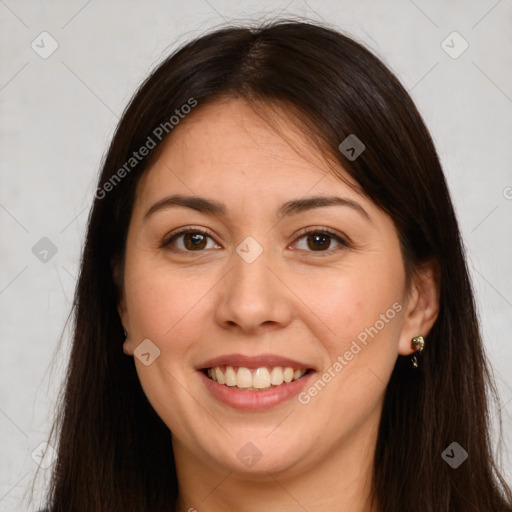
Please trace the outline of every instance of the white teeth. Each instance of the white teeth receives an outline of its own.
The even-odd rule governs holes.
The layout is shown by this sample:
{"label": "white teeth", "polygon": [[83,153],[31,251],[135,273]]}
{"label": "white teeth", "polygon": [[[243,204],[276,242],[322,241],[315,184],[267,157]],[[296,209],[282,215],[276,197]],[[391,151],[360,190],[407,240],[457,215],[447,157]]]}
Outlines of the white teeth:
{"label": "white teeth", "polygon": [[231,386],[235,386],[237,385],[237,381],[236,374],[234,371],[233,367],[227,365],[225,375],[226,385]]}
{"label": "white teeth", "polygon": [[[241,388],[247,388],[252,387],[252,374],[250,370],[246,368],[242,367],[240,367],[236,375],[237,386]],[[220,368],[216,368],[219,370],[220,372]]]}
{"label": "white teeth", "polygon": [[252,370],[245,367],[239,367],[236,369],[230,366],[220,367],[208,368],[207,373],[208,377],[220,384],[251,391],[258,390],[269,389],[273,386],[277,386],[283,384],[283,382],[288,383],[301,378],[306,373],[305,369],[294,369],[291,367],[274,367],[272,368],[262,367]]}
{"label": "white teeth", "polygon": [[267,368],[257,368],[252,377],[252,386],[259,389],[266,388],[270,387],[270,374]]}
{"label": "white teeth", "polygon": [[279,385],[283,383],[283,372],[281,368],[277,367],[272,369],[272,371],[270,375],[271,384],[274,385]]}
{"label": "white teeth", "polygon": [[224,375],[219,367],[216,367],[215,369],[216,379],[219,384],[225,384],[225,379]]}
{"label": "white teeth", "polygon": [[286,367],[284,372],[283,374],[283,378],[286,383],[288,383],[292,381],[294,377],[294,370],[290,367]]}

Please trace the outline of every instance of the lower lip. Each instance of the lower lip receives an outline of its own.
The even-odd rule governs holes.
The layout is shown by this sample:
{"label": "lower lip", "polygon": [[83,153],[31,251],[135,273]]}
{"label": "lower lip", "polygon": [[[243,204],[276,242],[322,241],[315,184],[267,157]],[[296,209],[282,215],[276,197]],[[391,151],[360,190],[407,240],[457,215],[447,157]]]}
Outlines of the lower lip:
{"label": "lower lip", "polygon": [[203,371],[199,371],[200,376],[213,396],[222,402],[236,409],[255,411],[264,411],[272,408],[299,394],[308,383],[316,372],[311,371],[298,380],[276,386],[271,389],[264,391],[242,391],[235,387],[230,387],[212,380]]}

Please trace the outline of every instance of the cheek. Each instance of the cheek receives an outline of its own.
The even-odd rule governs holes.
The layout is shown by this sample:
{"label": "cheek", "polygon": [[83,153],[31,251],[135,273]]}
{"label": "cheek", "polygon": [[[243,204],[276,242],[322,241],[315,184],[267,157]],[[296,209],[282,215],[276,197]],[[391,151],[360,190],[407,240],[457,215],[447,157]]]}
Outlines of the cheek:
{"label": "cheek", "polygon": [[185,325],[190,325],[200,309],[200,301],[205,294],[211,279],[198,275],[191,280],[190,275],[185,272],[170,271],[169,268],[136,262],[127,272],[125,278],[127,303],[131,326],[137,337],[149,338],[165,345],[172,339],[174,349],[179,349],[180,341],[186,339],[179,334]]}
{"label": "cheek", "polygon": [[189,362],[196,347],[193,341],[198,337],[198,330],[204,323],[205,286],[208,290],[207,278],[198,276],[193,281],[183,272],[173,272],[166,268],[139,260],[126,267],[125,280],[127,303],[134,343],[132,348],[136,349],[138,344],[149,338],[159,349],[159,354],[149,366],[145,366],[138,358],[134,357],[138,377],[148,400],[167,426],[186,437],[186,432],[182,430],[181,421],[191,425],[195,419],[190,416],[194,411],[190,404],[190,396],[183,386],[192,371]]}
{"label": "cheek", "polygon": [[[322,394],[322,399],[317,400],[317,406],[323,409],[320,404],[328,402],[338,404],[340,408],[335,408],[345,419],[354,414],[352,421],[356,422],[356,417],[363,417],[376,406],[391,375],[398,353],[399,335],[403,321],[402,282],[400,273],[393,264],[386,268],[382,263],[374,265],[370,264],[343,270],[337,279],[317,279],[315,288],[305,285],[302,293],[308,292],[308,305],[313,312],[309,316],[322,346],[320,348],[326,355],[323,371],[314,389],[306,390],[302,403],[316,400],[315,396]],[[325,421],[332,420],[332,416],[338,416],[337,412],[325,410]],[[319,333],[325,333],[322,338]]]}
{"label": "cheek", "polygon": [[399,289],[385,282],[374,281],[364,274],[353,275],[335,283],[324,283],[310,296],[315,305],[313,319],[317,314],[321,320],[316,320],[316,334],[327,333],[320,339],[325,356],[324,368],[299,397],[299,403],[304,406],[303,412],[305,416],[312,415],[323,427],[327,436],[352,435],[370,418],[376,418],[380,412],[382,397],[396,361],[398,340],[402,318]]}
{"label": "cheek", "polygon": [[310,310],[309,318],[318,325],[316,331],[320,328],[326,335],[322,338],[327,345],[331,356],[336,356],[345,351],[352,340],[359,339],[364,342],[365,337],[375,338],[380,334],[395,338],[398,331],[402,296],[402,284],[400,276],[396,274],[394,267],[374,266],[369,264],[340,270],[329,275],[313,274],[312,279],[302,280],[297,295],[306,298],[305,303]]}

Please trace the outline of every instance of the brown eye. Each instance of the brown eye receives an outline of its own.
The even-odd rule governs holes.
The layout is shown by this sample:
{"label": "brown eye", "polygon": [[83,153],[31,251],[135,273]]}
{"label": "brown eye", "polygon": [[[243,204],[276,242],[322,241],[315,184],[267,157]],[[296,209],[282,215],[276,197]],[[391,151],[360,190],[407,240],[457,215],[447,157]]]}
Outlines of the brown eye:
{"label": "brown eye", "polygon": [[[349,245],[345,240],[335,233],[323,230],[311,231],[305,233],[297,239],[303,243],[297,243],[298,248],[307,252],[328,253],[341,249],[345,247],[349,247]],[[333,241],[338,246],[333,249]]]}
{"label": "brown eye", "polygon": [[161,248],[168,247],[186,252],[201,252],[205,249],[221,247],[213,243],[213,247],[208,247],[208,241],[214,242],[212,238],[208,233],[201,231],[191,229],[178,232],[162,243]]}
{"label": "brown eye", "polygon": [[198,233],[187,233],[183,235],[183,241],[184,245],[188,250],[192,250],[203,249],[206,247],[206,242],[207,238],[204,234]]}
{"label": "brown eye", "polygon": [[307,241],[308,247],[314,251],[318,250],[327,249],[329,248],[331,242],[331,238],[329,235],[319,234],[311,234],[307,236]]}

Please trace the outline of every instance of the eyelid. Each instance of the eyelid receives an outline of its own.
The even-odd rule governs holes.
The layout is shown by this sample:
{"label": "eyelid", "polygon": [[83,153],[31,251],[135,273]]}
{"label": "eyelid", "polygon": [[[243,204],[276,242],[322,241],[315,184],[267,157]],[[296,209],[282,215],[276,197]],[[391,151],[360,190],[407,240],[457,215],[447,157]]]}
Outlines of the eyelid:
{"label": "eyelid", "polygon": [[341,240],[341,242],[347,245],[351,245],[352,243],[349,237],[333,229],[322,226],[309,226],[302,229],[294,235],[295,238],[299,238],[307,234],[314,233],[327,234],[337,238]]}
{"label": "eyelid", "polygon": [[[165,236],[160,245],[160,248],[164,248],[170,244],[173,239],[179,236],[189,233],[196,233],[194,232],[205,234],[207,235],[218,244],[218,243],[213,232],[207,228],[198,226],[191,226],[178,228]],[[188,252],[194,252],[192,251],[185,251]]]}
{"label": "eyelid", "polygon": [[301,251],[314,256],[315,257],[328,257],[341,250],[354,247],[351,239],[347,236],[333,229],[322,226],[309,226],[302,229],[294,235],[294,243],[295,243],[306,235],[313,234],[324,234],[336,239],[336,240],[341,247],[325,250],[327,251]]}

